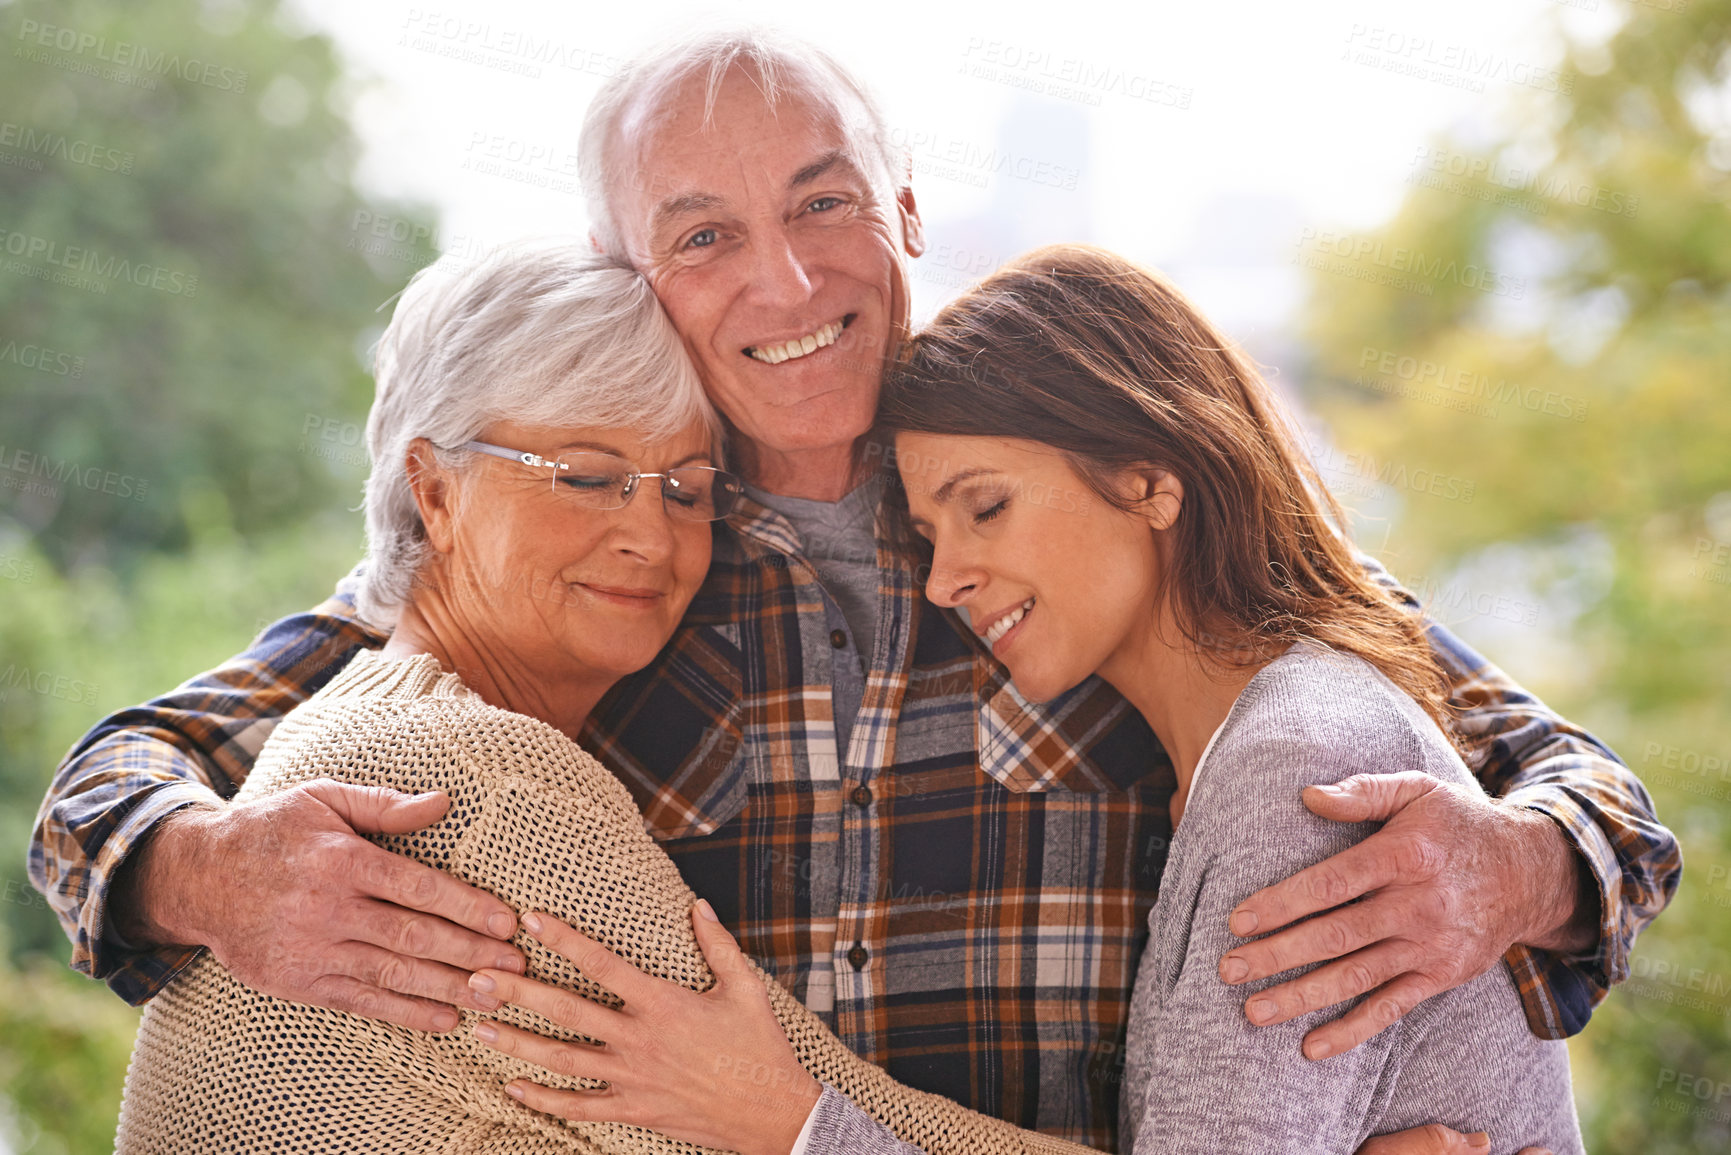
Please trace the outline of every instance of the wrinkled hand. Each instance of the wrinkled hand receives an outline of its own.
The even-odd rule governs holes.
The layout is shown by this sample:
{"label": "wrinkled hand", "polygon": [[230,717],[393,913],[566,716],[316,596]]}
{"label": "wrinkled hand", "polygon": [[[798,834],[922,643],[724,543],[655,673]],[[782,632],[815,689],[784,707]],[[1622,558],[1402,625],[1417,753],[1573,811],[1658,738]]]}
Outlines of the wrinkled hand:
{"label": "wrinkled hand", "polygon": [[204,945],[242,983],[263,993],[425,1030],[448,1031],[458,1024],[454,1005],[480,1006],[466,984],[476,968],[522,969],[522,955],[506,942],[516,929],[515,913],[502,901],[429,867],[383,849],[361,837],[363,833],[403,834],[441,819],[450,802],[442,792],[414,795],[320,779],[276,794],[219,808],[179,812],[144,846],[118,901],[121,933],[150,943]]}
{"label": "wrinkled hand", "polygon": [[608,1121],[646,1127],[678,1139],[753,1155],[787,1155],[820,1094],[822,1086],[801,1066],[774,1015],[761,980],[705,901],[692,908],[697,939],[717,982],[703,994],[648,975],[604,947],[547,914],[526,914],[522,925],[547,946],[575,963],[584,975],[624,1000],[616,1011],[572,992],[508,973],[480,971],[470,981],[475,990],[528,1009],[570,1031],[603,1042],[596,1046],[558,1042],[500,1023],[481,1023],[474,1031],[487,1045],[563,1076],[604,1080],[610,1086],[596,1091],[557,1091],[523,1079],[512,1082],[505,1090],[534,1109],[578,1121]]}
{"label": "wrinkled hand", "polygon": [[1344,822],[1388,821],[1363,842],[1247,898],[1230,916],[1230,929],[1240,937],[1266,933],[1268,937],[1233,949],[1220,960],[1219,976],[1228,984],[1258,980],[1299,966],[1336,959],[1303,976],[1255,994],[1246,1001],[1246,1016],[1255,1025],[1272,1025],[1372,992],[1344,1017],[1308,1033],[1303,1052],[1313,1061],[1349,1050],[1392,1024],[1420,1001],[1486,973],[1515,942],[1534,942],[1574,916],[1580,891],[1578,856],[1555,823],[1537,811],[1495,804],[1476,791],[1413,772],[1349,777],[1333,787],[1308,787],[1304,805],[1321,817]]}
{"label": "wrinkled hand", "polygon": [[[1357,1151],[1355,1155],[1487,1155],[1491,1149],[1489,1135],[1484,1132],[1465,1135],[1444,1126],[1435,1124],[1386,1135],[1370,1137]],[[1553,1155],[1548,1149],[1527,1146],[1518,1155]]]}

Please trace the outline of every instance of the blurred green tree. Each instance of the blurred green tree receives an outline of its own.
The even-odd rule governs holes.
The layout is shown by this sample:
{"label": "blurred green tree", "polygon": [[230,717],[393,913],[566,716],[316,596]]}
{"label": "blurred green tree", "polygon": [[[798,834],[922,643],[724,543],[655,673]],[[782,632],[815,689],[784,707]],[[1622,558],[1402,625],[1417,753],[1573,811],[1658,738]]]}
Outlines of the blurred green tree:
{"label": "blurred green tree", "polygon": [[[1569,44],[1556,92],[1530,94],[1510,110],[1496,139],[1441,139],[1414,165],[1413,188],[1388,226],[1329,246],[1332,263],[1310,278],[1308,394],[1344,448],[1363,456],[1337,474],[1387,481],[1423,468],[1463,481],[1471,500],[1445,500],[1407,485],[1390,525],[1361,522],[1359,535],[1447,611],[1451,602],[1469,611],[1462,626],[1572,716],[1600,731],[1647,780],[1692,865],[1677,901],[1640,942],[1631,982],[1615,991],[1574,1048],[1578,1100],[1592,1151],[1662,1153],[1731,1149],[1731,1110],[1694,1097],[1694,1086],[1731,1087],[1731,931],[1727,922],[1731,787],[1730,750],[1724,707],[1731,699],[1731,417],[1731,0],[1618,4],[1624,23],[1606,42]],[[1477,594],[1529,589],[1530,604],[1478,599]]]}
{"label": "blurred green tree", "polygon": [[[108,0],[15,0],[3,7],[8,61],[0,76],[0,230],[0,373],[7,415],[0,467],[18,485],[4,494],[12,515],[61,568],[75,562],[125,565],[146,550],[185,547],[199,531],[239,527],[249,536],[291,523],[339,495],[351,500],[357,469],[333,469],[318,433],[365,410],[371,393],[362,359],[373,311],[402,285],[404,263],[368,260],[375,222],[390,220],[406,251],[431,259],[424,213],[372,205],[353,186],[358,145],[344,117],[348,93],[335,51],[323,35],[298,35],[276,0],[157,0],[144,6]],[[339,447],[359,456],[353,435]]]}
{"label": "blurred green tree", "polygon": [[360,553],[360,521],[350,513],[366,470],[360,429],[371,395],[364,355],[384,317],[376,312],[433,253],[428,211],[366,197],[354,184],[357,143],[346,118],[355,90],[328,38],[298,31],[293,12],[274,0],[0,0],[0,399],[6,419],[0,434],[0,1147],[82,1153],[110,1150],[136,1011],[64,967],[68,946],[49,910],[24,877],[27,839],[51,769],[81,731],[104,712],[150,696],[237,651],[264,622],[318,600]]}

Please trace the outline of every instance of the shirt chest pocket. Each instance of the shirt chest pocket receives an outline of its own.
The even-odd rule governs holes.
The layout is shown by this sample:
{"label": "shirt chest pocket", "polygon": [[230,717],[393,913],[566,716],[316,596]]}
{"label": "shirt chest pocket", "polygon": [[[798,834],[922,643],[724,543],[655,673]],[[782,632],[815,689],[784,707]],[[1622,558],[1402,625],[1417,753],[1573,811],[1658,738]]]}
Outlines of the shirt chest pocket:
{"label": "shirt chest pocket", "polygon": [[708,836],[738,818],[749,800],[750,762],[743,743],[735,736],[720,735],[712,748],[690,759],[643,804],[646,828],[658,842]]}

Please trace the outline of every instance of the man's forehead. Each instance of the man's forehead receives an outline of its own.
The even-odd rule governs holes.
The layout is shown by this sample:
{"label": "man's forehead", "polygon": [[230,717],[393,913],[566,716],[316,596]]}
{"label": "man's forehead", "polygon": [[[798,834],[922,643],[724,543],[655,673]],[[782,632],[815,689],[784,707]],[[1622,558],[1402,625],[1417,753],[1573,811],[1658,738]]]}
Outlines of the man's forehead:
{"label": "man's forehead", "polygon": [[701,87],[695,91],[621,123],[622,143],[644,162],[678,166],[683,162],[702,165],[720,157],[739,157],[743,152],[761,155],[808,151],[814,155],[848,145],[846,128],[837,110],[824,101],[810,99],[794,92],[782,92],[773,107],[760,93],[738,94],[724,92],[711,108],[706,106]]}
{"label": "man's forehead", "polygon": [[[693,74],[675,83],[647,87],[618,120],[618,144],[641,165],[666,173],[684,169],[700,172],[721,160],[736,161],[747,154],[760,158],[774,156],[782,163],[803,163],[792,158],[804,151],[807,163],[823,152],[839,149],[857,155],[863,142],[850,140],[850,134],[870,132],[869,119],[847,105],[846,95],[829,91],[809,78],[784,75],[769,96],[766,84],[744,67],[735,66],[712,87],[706,74]],[[658,190],[663,196],[697,190],[672,187]]]}

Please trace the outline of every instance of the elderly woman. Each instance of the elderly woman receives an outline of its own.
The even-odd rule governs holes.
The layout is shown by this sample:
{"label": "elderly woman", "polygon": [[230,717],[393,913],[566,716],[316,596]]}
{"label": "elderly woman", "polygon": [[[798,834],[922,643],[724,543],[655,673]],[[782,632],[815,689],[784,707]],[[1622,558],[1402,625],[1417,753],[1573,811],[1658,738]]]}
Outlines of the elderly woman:
{"label": "elderly woman", "polygon": [[[508,1007],[482,994],[457,1032],[429,1034],[252,992],[206,954],[181,973],[145,1010],[127,1080],[116,1150],[120,1152],[690,1152],[692,1141],[748,1151],[787,1152],[826,1084],[927,1150],[1014,1151],[1067,1148],[898,1085],[851,1053],[799,1003],[745,959],[648,835],[626,788],[572,740],[597,702],[619,677],[645,666],[670,638],[709,567],[713,523],[726,517],[742,486],[717,466],[719,425],[673,331],[644,280],[575,246],[541,244],[500,252],[468,268],[435,265],[410,284],[380,345],[368,439],[374,467],[365,498],[370,555],[359,607],[395,632],[384,651],[360,656],[277,727],[238,797],[254,798],[327,779],[450,796],[444,820],[383,844],[489,891],[522,912],[528,973],[551,998]],[[655,1040],[658,1024],[632,1020],[638,976],[621,959],[688,994],[680,1015],[705,1028],[671,1080],[693,1105],[648,1120],[666,1135],[623,1125],[558,1121],[518,1099],[602,1086],[593,1079],[553,1077],[487,1044],[536,1032],[570,1044],[587,1036],[556,1024],[601,1013],[610,1039]],[[605,1049],[588,1049],[600,1079],[626,1075]]]}

